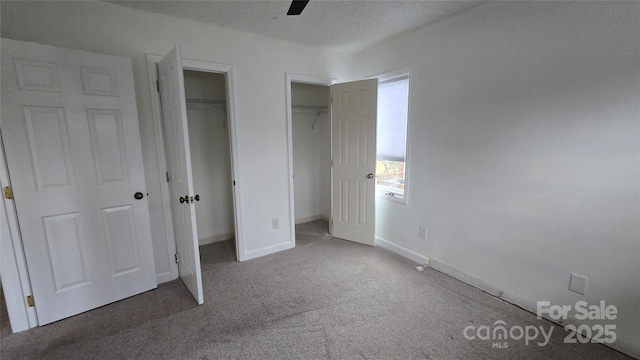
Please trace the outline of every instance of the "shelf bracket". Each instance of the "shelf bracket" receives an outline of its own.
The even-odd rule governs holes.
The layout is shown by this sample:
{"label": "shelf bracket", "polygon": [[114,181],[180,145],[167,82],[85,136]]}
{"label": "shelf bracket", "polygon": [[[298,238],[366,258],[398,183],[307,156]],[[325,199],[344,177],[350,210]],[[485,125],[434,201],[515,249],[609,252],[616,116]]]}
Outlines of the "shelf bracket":
{"label": "shelf bracket", "polygon": [[322,108],[318,108],[316,112],[316,118],[312,124],[312,129],[314,129],[314,127],[320,116],[323,110]]}

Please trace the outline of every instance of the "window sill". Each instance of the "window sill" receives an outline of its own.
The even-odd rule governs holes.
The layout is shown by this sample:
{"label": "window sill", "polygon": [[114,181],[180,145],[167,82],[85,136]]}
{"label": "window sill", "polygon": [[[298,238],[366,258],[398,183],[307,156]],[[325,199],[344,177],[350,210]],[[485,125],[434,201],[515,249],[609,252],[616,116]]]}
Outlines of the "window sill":
{"label": "window sill", "polygon": [[397,195],[393,196],[394,195],[387,195],[383,193],[376,193],[376,198],[390,200],[388,201],[393,201],[398,203],[407,204],[406,197],[403,196],[401,197]]}

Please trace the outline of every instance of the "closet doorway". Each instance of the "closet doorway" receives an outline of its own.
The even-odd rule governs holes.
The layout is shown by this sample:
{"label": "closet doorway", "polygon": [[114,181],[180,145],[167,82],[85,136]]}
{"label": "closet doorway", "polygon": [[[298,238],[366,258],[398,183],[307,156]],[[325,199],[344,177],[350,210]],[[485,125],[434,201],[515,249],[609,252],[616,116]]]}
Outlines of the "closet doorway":
{"label": "closet doorway", "polygon": [[[156,135],[156,142],[160,177],[162,181],[161,192],[167,240],[168,271],[158,273],[158,283],[181,278],[198,303],[204,303],[201,272],[207,270],[210,259],[201,260],[200,245],[208,246],[221,244],[227,240],[226,249],[213,251],[202,250],[215,256],[225,253],[224,261],[244,261],[244,254],[240,187],[237,183],[238,173],[234,96],[234,75],[232,66],[193,60],[182,59],[180,48],[177,46],[164,56],[147,55],[147,62]],[[217,191],[225,191],[232,200],[232,206],[225,205],[222,195],[216,198]],[[213,216],[222,216],[230,227],[223,226]],[[215,203],[206,205],[207,198]],[[195,188],[194,183],[203,188]],[[215,133],[208,132],[211,127]],[[185,77],[188,82],[185,87]],[[235,239],[223,240],[231,237]]]}
{"label": "closet doorway", "polygon": [[[296,245],[296,225],[317,218],[329,217],[328,234],[346,240],[371,246],[375,244],[375,179],[377,99],[378,79],[374,78],[335,84],[333,79],[319,79],[302,75],[286,74],[286,83],[288,116],[287,121],[289,164],[289,192],[292,248]],[[304,135],[304,121],[296,121],[297,113],[316,112],[310,120],[312,128],[305,131],[312,131],[322,124],[323,108],[327,108],[326,125],[329,130],[329,136],[317,135],[323,133],[320,129],[316,135]],[[314,193],[320,193],[315,212],[304,213],[304,199],[309,200],[306,205],[313,204]],[[322,160],[324,154],[330,154],[324,162],[311,159],[297,160],[309,153]],[[316,184],[312,175],[305,179],[304,174],[316,168]],[[300,186],[310,189],[306,193]]]}
{"label": "closet doorway", "polygon": [[193,184],[200,198],[196,207],[196,215],[198,239],[200,250],[201,267],[203,271],[217,263],[223,262],[236,261],[235,236],[235,222],[233,196],[233,182],[229,126],[227,106],[227,87],[225,74],[190,70],[184,70],[185,93],[191,157]]}
{"label": "closet doorway", "polygon": [[294,246],[296,232],[325,232],[330,233],[329,222],[331,215],[331,121],[329,109],[330,93],[330,81],[311,82],[291,80],[287,82],[289,86],[290,136],[290,169],[294,170],[291,177],[292,195],[292,224],[296,225],[292,227]]}
{"label": "closet doorway", "polygon": [[331,180],[331,127],[328,108],[329,104],[329,86],[293,82],[291,86],[292,110],[292,147],[293,153],[295,225],[321,220],[326,222],[330,219],[331,196],[330,184]]}

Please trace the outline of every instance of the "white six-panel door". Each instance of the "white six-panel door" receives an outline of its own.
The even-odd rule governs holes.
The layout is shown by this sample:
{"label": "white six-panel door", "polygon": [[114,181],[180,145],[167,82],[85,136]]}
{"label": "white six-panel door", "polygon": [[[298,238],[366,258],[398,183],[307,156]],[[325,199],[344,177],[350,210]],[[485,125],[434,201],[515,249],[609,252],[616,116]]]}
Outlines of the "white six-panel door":
{"label": "white six-panel door", "polygon": [[377,79],[331,85],[332,103],[331,117],[332,125],[332,236],[373,246],[375,234],[375,180],[376,146],[377,90]]}
{"label": "white six-panel door", "polygon": [[[184,78],[180,48],[176,47],[158,63],[158,74],[160,81],[160,92],[162,111],[162,120],[166,147],[170,200],[173,216],[179,275],[198,303],[203,304],[203,294],[195,208],[195,204],[192,199],[194,192],[192,174],[189,138],[184,87]],[[180,201],[180,198],[187,198],[187,201]]]}
{"label": "white six-panel door", "polygon": [[[1,127],[19,222],[39,324],[45,324],[155,288],[156,279],[131,63],[129,59],[2,39],[2,100]],[[142,199],[134,199],[134,193],[141,193]]]}

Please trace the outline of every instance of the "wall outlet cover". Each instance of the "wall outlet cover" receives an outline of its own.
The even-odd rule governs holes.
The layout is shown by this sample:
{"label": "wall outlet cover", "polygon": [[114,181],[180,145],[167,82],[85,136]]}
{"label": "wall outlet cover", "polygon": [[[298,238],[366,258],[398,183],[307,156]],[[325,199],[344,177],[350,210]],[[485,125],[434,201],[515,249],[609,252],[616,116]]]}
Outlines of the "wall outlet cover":
{"label": "wall outlet cover", "polygon": [[580,294],[584,295],[586,294],[587,282],[587,277],[578,274],[572,273],[571,272],[569,286],[569,290]]}
{"label": "wall outlet cover", "polygon": [[427,237],[427,230],[426,226],[419,226],[418,229],[418,237],[421,238],[426,239]]}

